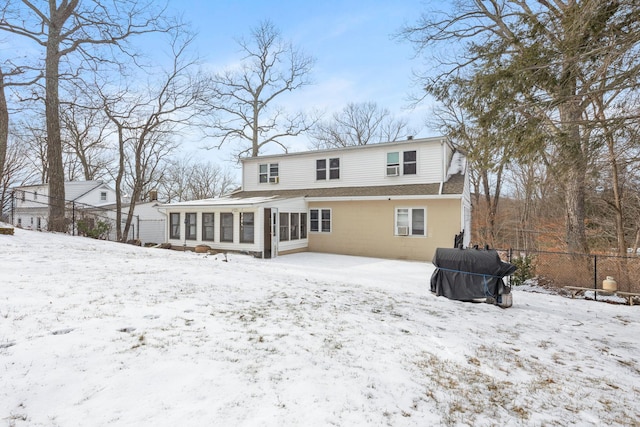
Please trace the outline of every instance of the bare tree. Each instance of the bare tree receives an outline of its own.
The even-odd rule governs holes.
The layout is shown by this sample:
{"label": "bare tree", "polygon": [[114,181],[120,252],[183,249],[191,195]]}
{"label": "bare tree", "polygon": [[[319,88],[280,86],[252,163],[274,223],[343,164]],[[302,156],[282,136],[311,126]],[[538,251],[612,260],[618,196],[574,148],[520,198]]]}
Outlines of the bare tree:
{"label": "bare tree", "polygon": [[[188,48],[194,37],[183,30],[170,34],[171,64],[165,71],[153,71],[158,78],[156,82],[151,83],[145,92],[134,93],[132,89],[125,89],[116,94],[110,94],[101,89],[100,93],[105,114],[115,128],[118,144],[118,163],[115,179],[116,201],[116,231],[119,240],[126,239],[131,225],[136,204],[151,187],[155,188],[162,175],[161,169],[166,159],[176,148],[175,138],[183,128],[189,126],[201,112],[204,104],[205,82],[194,70],[198,60],[189,57]],[[132,193],[124,229],[121,229],[121,220],[123,188],[127,182]]]}
{"label": "bare tree", "polygon": [[169,202],[174,201],[183,201],[219,197],[228,193],[237,187],[237,183],[230,171],[222,169],[221,167],[210,162],[200,162],[190,157],[186,157],[172,161],[166,170],[161,182],[160,187],[163,198]]}
{"label": "bare tree", "polygon": [[[36,4],[29,0],[9,0],[6,7],[0,11],[0,30],[16,36],[24,37],[36,43],[44,49],[45,108],[47,132],[47,162],[49,170],[49,187],[50,201],[48,228],[54,231],[66,231],[64,175],[60,115],[60,95],[61,63],[73,53],[77,53],[83,61],[99,62],[106,58],[95,50],[102,45],[116,46],[123,49],[127,39],[134,35],[156,31],[163,27],[152,1],[144,2],[136,0],[96,0],[92,2],[80,2],[80,0],[49,0],[43,5]],[[76,63],[67,70],[71,75],[76,75],[81,67]],[[71,60],[66,64],[74,64]]]}
{"label": "bare tree", "polygon": [[253,29],[249,40],[240,39],[238,43],[244,55],[240,68],[229,69],[212,77],[213,92],[211,102],[214,113],[211,136],[219,139],[218,148],[229,142],[237,143],[237,157],[250,156],[258,156],[263,147],[272,143],[280,146],[286,153],[287,149],[281,139],[288,136],[296,136],[308,130],[313,123],[301,112],[288,114],[274,103],[285,94],[310,84],[309,75],[315,60],[290,43],[283,40],[280,33],[271,22],[266,21]]}
{"label": "bare tree", "polygon": [[[88,99],[84,100],[77,97],[66,104],[61,114],[63,142],[64,151],[68,153],[65,163],[67,171],[71,169],[72,165],[77,167],[80,177],[85,180],[98,180],[109,176],[109,168],[113,160],[110,150],[108,139],[112,135],[108,128],[109,122],[100,106],[94,106]],[[71,181],[76,178],[68,176]]]}
{"label": "bare tree", "polygon": [[22,143],[9,136],[4,165],[3,173],[0,180],[0,213],[6,216],[11,206],[11,201],[12,188],[32,183],[37,176],[37,170],[30,165],[31,162],[28,155],[29,147]]}
{"label": "bare tree", "polygon": [[25,147],[28,166],[31,170],[35,171],[35,174],[38,178],[38,183],[44,183],[48,181],[48,171],[46,130],[43,125],[44,121],[44,116],[35,112],[20,120],[14,128],[12,134],[17,143]]}
{"label": "bare tree", "polygon": [[[405,29],[404,36],[413,43],[421,53],[438,52],[432,49],[445,45],[451,50],[447,56],[434,57],[434,65],[440,69],[437,75],[423,76],[428,93],[448,78],[469,73],[489,73],[497,81],[510,79],[516,89],[513,99],[539,122],[559,158],[549,169],[563,186],[566,218],[566,245],[570,252],[588,252],[585,224],[585,191],[586,175],[591,158],[596,151],[585,123],[585,115],[593,94],[610,93],[637,88],[640,74],[640,56],[637,51],[640,38],[640,11],[636,0],[622,0],[614,2],[585,1],[467,0],[457,3],[453,14],[424,14],[416,25]],[[457,52],[451,43],[461,47]],[[489,61],[493,67],[485,66]]]}
{"label": "bare tree", "polygon": [[3,177],[5,164],[7,157],[7,152],[9,133],[9,106],[7,100],[6,92],[8,87],[28,86],[33,84],[40,76],[33,78],[21,80],[14,80],[23,75],[24,71],[21,67],[14,66],[10,64],[9,68],[6,72],[0,65],[0,180]]}
{"label": "bare tree", "polygon": [[402,137],[413,136],[406,120],[396,119],[392,116],[388,109],[379,107],[375,102],[365,102],[363,103],[350,103],[340,111],[333,114],[331,120],[321,121],[316,124],[311,132],[312,146],[317,149],[344,147],[394,141]]}

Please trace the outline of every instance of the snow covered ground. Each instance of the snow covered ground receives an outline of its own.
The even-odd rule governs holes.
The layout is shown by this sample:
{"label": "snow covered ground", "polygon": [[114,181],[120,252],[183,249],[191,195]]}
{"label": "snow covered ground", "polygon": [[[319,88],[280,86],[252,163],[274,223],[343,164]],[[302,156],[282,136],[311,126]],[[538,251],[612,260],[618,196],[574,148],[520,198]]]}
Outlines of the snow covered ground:
{"label": "snow covered ground", "polygon": [[0,426],[344,426],[377,425],[408,426],[455,425],[639,425],[640,414],[640,308],[515,290],[513,308],[458,302],[431,295],[427,287],[433,266],[423,263],[305,253],[265,261],[234,254],[225,257],[137,247],[70,236],[15,229],[15,236],[0,235]]}

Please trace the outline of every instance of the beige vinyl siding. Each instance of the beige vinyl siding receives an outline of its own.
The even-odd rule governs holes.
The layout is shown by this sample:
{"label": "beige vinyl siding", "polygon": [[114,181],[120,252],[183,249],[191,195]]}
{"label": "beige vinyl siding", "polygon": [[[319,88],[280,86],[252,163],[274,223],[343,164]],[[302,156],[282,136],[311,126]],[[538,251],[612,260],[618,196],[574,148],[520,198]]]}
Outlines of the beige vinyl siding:
{"label": "beige vinyl siding", "polygon": [[[452,247],[455,235],[461,231],[460,211],[461,207],[461,199],[446,199],[444,200],[395,200],[373,201],[317,202],[310,203],[309,208],[329,208],[332,212],[332,233],[309,233],[309,251],[333,253],[362,256],[428,261],[432,260],[436,247]],[[395,208],[426,208],[426,236],[395,236]]]}

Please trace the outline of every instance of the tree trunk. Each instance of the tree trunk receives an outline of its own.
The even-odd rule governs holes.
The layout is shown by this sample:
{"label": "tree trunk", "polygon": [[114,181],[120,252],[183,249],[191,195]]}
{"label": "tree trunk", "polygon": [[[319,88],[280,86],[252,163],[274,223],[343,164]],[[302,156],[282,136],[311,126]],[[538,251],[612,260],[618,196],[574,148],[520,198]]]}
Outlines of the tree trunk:
{"label": "tree trunk", "polygon": [[48,227],[49,231],[66,232],[65,213],[65,203],[64,170],[62,158],[62,149],[59,108],[59,53],[57,40],[59,36],[59,30],[52,25],[49,29],[49,41],[47,48],[45,70],[45,107],[47,134],[47,157],[49,180],[49,216]]}
{"label": "tree trunk", "polygon": [[6,160],[8,141],[8,131],[9,127],[8,122],[9,119],[7,103],[5,95],[4,74],[0,68],[0,181],[1,183],[4,175],[4,167]]}

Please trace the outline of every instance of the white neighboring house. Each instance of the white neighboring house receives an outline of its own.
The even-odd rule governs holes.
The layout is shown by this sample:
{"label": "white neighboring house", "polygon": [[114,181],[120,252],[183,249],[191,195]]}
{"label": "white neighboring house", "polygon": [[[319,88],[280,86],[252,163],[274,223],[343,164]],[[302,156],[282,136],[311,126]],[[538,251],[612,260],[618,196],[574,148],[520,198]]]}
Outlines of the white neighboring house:
{"label": "white neighboring house", "polygon": [[[15,226],[21,227],[26,229],[43,230],[47,229],[49,210],[49,184],[37,184],[18,187],[14,188],[13,222]],[[73,213],[88,207],[101,207],[109,205],[116,201],[115,190],[105,183],[98,181],[74,181],[65,183],[65,197],[67,209],[71,214],[69,220],[73,221]]]}
{"label": "white neighboring house", "polygon": [[[97,220],[107,222],[111,226],[108,240],[115,240],[116,198],[115,190],[107,184],[99,181],[72,181],[65,182],[66,216],[70,226],[69,233],[78,234],[77,222],[82,219],[89,221],[94,226]],[[27,229],[40,230],[46,230],[49,211],[49,184],[19,186],[14,189],[13,225]],[[138,202],[134,210],[134,217],[128,239],[138,239],[143,243],[160,243],[165,242],[166,216],[155,207],[159,205],[156,198],[154,191],[150,202]],[[123,221],[128,213],[128,203],[123,205],[122,209]]]}
{"label": "white neighboring house", "polygon": [[167,242],[176,247],[190,248],[203,244],[222,251],[246,251],[264,259],[293,252],[306,251],[402,259],[431,261],[437,247],[451,247],[469,244],[471,220],[471,200],[466,158],[442,137],[434,137],[336,149],[263,156],[242,159],[242,189],[226,197],[165,204],[160,207],[167,213]]}

